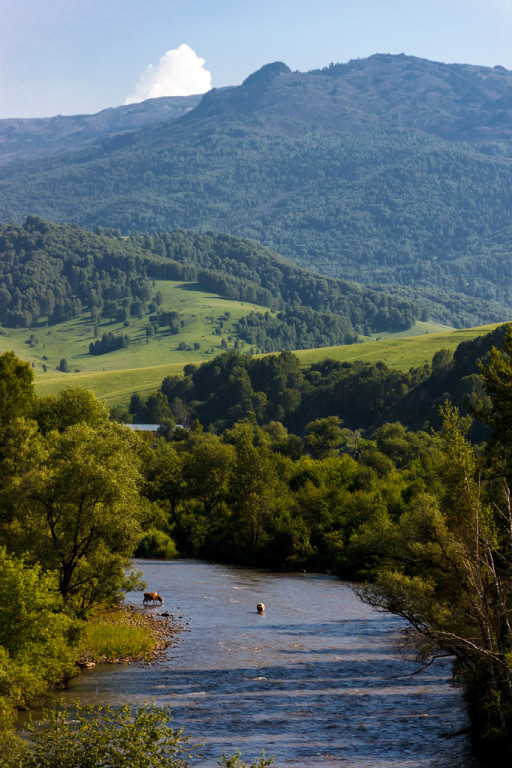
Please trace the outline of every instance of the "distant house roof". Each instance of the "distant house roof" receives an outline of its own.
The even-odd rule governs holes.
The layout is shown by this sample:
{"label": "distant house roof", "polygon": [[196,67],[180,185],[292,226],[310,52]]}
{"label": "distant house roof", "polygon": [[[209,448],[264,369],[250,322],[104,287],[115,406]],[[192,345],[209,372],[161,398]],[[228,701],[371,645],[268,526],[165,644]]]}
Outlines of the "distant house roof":
{"label": "distant house roof", "polygon": [[[161,428],[161,424],[137,424],[131,423],[127,424],[132,430],[142,432],[150,433],[154,434],[158,433],[159,429]],[[176,429],[186,429],[182,424],[176,424],[172,429],[173,432]]]}

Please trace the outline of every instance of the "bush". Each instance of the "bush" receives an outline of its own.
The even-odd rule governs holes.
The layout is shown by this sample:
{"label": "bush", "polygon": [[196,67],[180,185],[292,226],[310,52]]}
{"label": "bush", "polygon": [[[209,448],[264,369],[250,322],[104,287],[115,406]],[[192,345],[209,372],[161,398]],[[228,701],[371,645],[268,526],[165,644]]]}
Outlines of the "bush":
{"label": "bush", "polygon": [[[170,725],[172,715],[170,707],[160,708],[151,705],[132,709],[128,705],[118,710],[111,707],[87,708],[78,708],[76,712],[65,711],[47,711],[45,720],[41,725],[31,726],[32,737],[24,752],[4,759],[2,768],[187,768],[191,760],[198,757],[196,750],[201,745],[191,744],[189,736],[183,734],[182,729],[173,729]],[[223,755],[219,763],[226,768],[249,768],[237,752],[233,756]],[[266,768],[273,762],[272,758],[268,760],[262,755],[261,759],[251,764],[250,768]]]}
{"label": "bush", "polygon": [[135,554],[136,557],[167,560],[176,558],[178,555],[176,544],[172,538],[162,531],[155,529],[150,529],[146,534],[139,544]]}
{"label": "bush", "polygon": [[10,556],[0,547],[0,743],[8,740],[15,707],[24,707],[36,697],[45,693],[48,688],[71,675],[76,656],[67,640],[74,627],[74,622],[63,613],[63,604],[54,575],[43,573],[39,566],[29,566],[19,559]]}

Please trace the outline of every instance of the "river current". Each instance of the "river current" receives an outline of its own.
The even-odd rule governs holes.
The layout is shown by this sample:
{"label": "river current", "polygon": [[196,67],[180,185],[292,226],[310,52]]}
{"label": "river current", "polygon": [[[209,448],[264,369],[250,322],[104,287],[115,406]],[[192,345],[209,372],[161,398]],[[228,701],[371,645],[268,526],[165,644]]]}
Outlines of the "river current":
{"label": "river current", "polygon": [[[164,606],[146,609],[158,614],[165,609],[181,618],[185,628],[177,644],[168,650],[162,659],[150,665],[101,666],[73,681],[66,703],[78,700],[83,704],[140,704],[151,701],[173,707],[173,724],[204,744],[200,751],[205,758],[201,765],[216,766],[219,755],[240,749],[247,763],[262,753],[275,756],[275,768],[474,768],[478,765],[470,758],[468,736],[456,734],[468,726],[459,689],[450,683],[450,662],[444,659],[417,673],[418,664],[401,650],[402,621],[363,604],[348,585],[331,576],[308,574],[285,574],[181,560],[169,562],[139,561],[148,589],[158,591],[164,598]],[[126,601],[141,607],[142,593],[130,593]],[[257,614],[256,603],[265,602],[265,615]]]}

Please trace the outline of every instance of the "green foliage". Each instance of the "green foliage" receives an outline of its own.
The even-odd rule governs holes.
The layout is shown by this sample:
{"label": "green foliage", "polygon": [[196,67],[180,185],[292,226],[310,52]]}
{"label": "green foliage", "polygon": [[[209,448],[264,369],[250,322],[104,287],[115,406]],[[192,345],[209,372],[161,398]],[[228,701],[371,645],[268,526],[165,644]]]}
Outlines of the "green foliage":
{"label": "green foliage", "polygon": [[70,675],[76,656],[69,643],[73,622],[63,611],[63,602],[58,590],[57,579],[53,573],[45,573],[40,565],[30,565],[26,562],[10,555],[1,546],[0,554],[0,746],[11,738],[10,727],[13,723],[14,707],[24,707],[37,696],[43,695],[48,687]]}
{"label": "green foliage", "polygon": [[[78,707],[72,711],[64,709],[44,711],[45,718],[41,723],[29,726],[31,738],[29,744],[0,760],[3,768],[104,768],[186,768],[195,762],[201,763],[200,744],[193,744],[190,737],[184,734],[182,729],[172,728],[172,707],[157,707],[152,704],[134,708],[127,706],[117,709],[110,707]],[[266,768],[273,764],[273,758],[265,758],[264,753],[249,765],[242,760],[240,751],[230,755],[223,753],[218,763],[225,768]]]}
{"label": "green foliage", "polygon": [[[191,431],[170,435],[171,443],[158,443],[147,460],[144,493],[165,512],[167,522],[161,520],[160,527],[171,534],[181,553],[223,561],[291,568],[328,569],[350,577],[370,572],[379,556],[384,554],[385,537],[381,535],[404,510],[406,503],[423,492],[427,483],[435,488],[435,469],[440,460],[438,440],[424,433],[417,437],[402,428],[401,438],[408,450],[398,452],[392,439],[382,440],[382,453],[370,442],[339,428],[336,419],[326,419],[327,435],[318,424],[322,439],[317,458],[303,454],[308,448],[299,437],[289,435],[283,426],[275,422],[261,429],[252,417],[238,422],[220,436],[203,432],[195,425]],[[390,456],[397,456],[400,464],[399,472]],[[346,453],[333,449],[332,438]]]}
{"label": "green foliage", "polygon": [[108,412],[104,404],[97,400],[93,393],[86,389],[66,387],[56,396],[48,396],[35,399],[32,413],[43,435],[53,430],[63,431],[71,425],[85,423],[94,428],[105,426],[108,420]]}
{"label": "green foliage", "polygon": [[[500,463],[482,464],[465,436],[468,426],[462,422],[456,409],[448,403],[442,410],[443,461],[440,468],[443,485],[438,497],[417,495],[385,534],[385,556],[377,582],[364,591],[363,598],[369,602],[406,618],[422,639],[419,650],[427,657],[437,649],[456,658],[456,672],[464,684],[472,713],[475,732],[492,749],[496,740],[510,750],[512,734],[512,670],[510,613],[512,609],[512,570],[510,493],[506,475],[496,482],[496,473],[500,471]],[[494,440],[499,444],[500,437],[494,434]]]}
{"label": "green foliage", "polygon": [[189,737],[183,735],[182,729],[174,729],[168,724],[172,721],[171,707],[161,708],[146,706],[133,709],[127,706],[120,709],[109,707],[79,708],[72,713],[65,710],[50,710],[45,713],[46,719],[39,725],[32,726],[33,741],[24,754],[6,768],[96,768],[186,768],[195,755],[196,745],[192,745]]}
{"label": "green foliage", "polygon": [[274,763],[274,758],[267,759],[263,752],[260,759],[254,761],[249,766],[244,762],[242,761],[240,752],[236,752],[235,754],[229,756],[224,753],[219,761],[219,765],[223,768],[266,768]]}
{"label": "green foliage", "polygon": [[2,533],[14,550],[29,552],[48,569],[55,569],[59,575],[59,588],[64,598],[82,612],[99,600],[115,600],[125,583],[124,569],[141,536],[141,522],[146,513],[140,502],[138,492],[140,462],[135,449],[135,436],[122,427],[108,424],[96,430],[84,423],[70,425],[64,432],[50,432],[46,438],[38,436],[31,443],[32,468],[20,478],[11,478],[10,501],[10,517],[5,520]]}
{"label": "green foliage", "polygon": [[91,342],[89,346],[89,353],[92,355],[102,355],[118,349],[126,348],[130,343],[129,337],[125,334],[119,334],[107,333],[102,335],[101,340],[99,338],[96,342]]}
{"label": "green foliage", "polygon": [[33,379],[33,374],[29,365],[18,358],[11,352],[6,352],[0,355],[0,433],[8,422],[17,417],[27,416],[30,412],[34,396]]}
{"label": "green foliage", "polygon": [[305,442],[308,449],[314,458],[324,458],[330,454],[340,443],[342,434],[340,426],[341,422],[338,416],[331,416],[322,419],[318,419],[309,423],[306,427],[306,435]]}
{"label": "green foliage", "polygon": [[143,536],[139,543],[135,552],[135,556],[141,558],[171,560],[178,556],[178,551],[175,543],[172,538],[163,531],[151,527]]}
{"label": "green foliage", "polygon": [[[216,429],[225,429],[252,412],[260,425],[278,420],[295,433],[301,433],[309,422],[321,419],[340,418],[349,428],[370,428],[378,416],[425,378],[431,370],[427,366],[404,373],[389,369],[385,364],[343,363],[327,359],[304,370],[300,368],[298,358],[286,351],[279,355],[257,359],[230,351],[185,372],[184,378],[168,377],[162,382],[161,391],[167,399],[175,420],[179,422],[184,397],[189,404],[189,416],[198,418],[203,426],[214,425]],[[142,402],[134,415],[139,420],[144,419]]]}

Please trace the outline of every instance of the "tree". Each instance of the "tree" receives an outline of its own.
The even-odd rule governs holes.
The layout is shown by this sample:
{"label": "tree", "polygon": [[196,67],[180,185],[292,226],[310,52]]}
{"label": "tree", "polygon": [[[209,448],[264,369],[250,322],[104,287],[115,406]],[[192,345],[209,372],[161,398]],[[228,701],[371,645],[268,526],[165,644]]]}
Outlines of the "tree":
{"label": "tree", "polygon": [[377,583],[364,590],[363,597],[366,601],[404,617],[423,638],[423,651],[430,654],[434,648],[457,658],[456,669],[465,686],[474,717],[474,724],[479,734],[490,742],[497,736],[510,741],[512,737],[512,521],[508,494],[503,505],[486,482],[485,470],[465,436],[468,425],[461,421],[457,410],[448,404],[442,408],[444,456],[442,473],[445,490],[440,500],[425,495],[417,499],[402,516],[388,542],[386,555],[394,565],[382,569]]}
{"label": "tree", "polygon": [[64,358],[60,360],[59,366],[59,370],[62,372],[68,372],[69,368],[68,367],[68,363],[66,359]]}
{"label": "tree", "polygon": [[322,459],[331,454],[335,447],[340,443],[342,435],[341,426],[341,420],[336,416],[330,416],[310,422],[306,427],[306,432],[305,443],[314,458]]}
{"label": "tree", "polygon": [[172,718],[170,707],[160,708],[153,706],[144,706],[133,709],[128,706],[117,709],[101,706],[95,709],[79,707],[72,717],[64,710],[48,710],[42,724],[32,727],[33,739],[15,768],[106,768],[124,768],[128,765],[140,768],[187,768],[198,745],[191,745],[189,737],[183,735],[182,729],[173,729],[169,724]]}
{"label": "tree", "polygon": [[61,431],[74,424],[85,423],[94,428],[104,426],[108,421],[108,410],[104,403],[100,402],[90,390],[76,387],[67,387],[57,395],[52,395],[36,398],[33,411],[34,416],[42,433],[45,434],[54,429]]}
{"label": "tree", "polygon": [[33,373],[29,364],[21,360],[12,352],[6,352],[0,355],[0,431],[15,418],[29,415],[34,397]]}
{"label": "tree", "polygon": [[[85,708],[78,707],[76,711],[54,710],[46,711],[42,723],[30,727],[31,739],[24,752],[14,756],[12,762],[6,761],[4,768],[99,768],[186,768],[191,765],[191,761],[199,757],[196,751],[201,745],[191,743],[191,738],[183,733],[183,729],[171,728],[172,712],[170,707],[162,708],[150,705],[133,708],[128,706],[117,709],[111,707]],[[273,762],[273,758],[267,759],[263,755],[249,766],[241,760],[240,752],[231,755],[223,754],[218,762],[225,768],[268,768]]]}
{"label": "tree", "polygon": [[136,435],[122,425],[108,424],[97,430],[83,422],[69,427],[62,432],[51,431],[46,437],[37,436],[32,440],[33,466],[13,483],[10,498],[13,512],[9,521],[4,524],[3,535],[14,549],[28,552],[49,571],[57,571],[59,589],[65,600],[82,613],[99,601],[115,600],[129,583],[124,572],[142,534],[142,525],[147,519],[147,510],[139,495],[141,477]]}
{"label": "tree", "polygon": [[217,506],[226,498],[229,478],[234,465],[235,455],[233,446],[225,444],[215,435],[199,433],[190,433],[189,439],[185,445],[186,452],[183,452],[183,476],[187,484],[187,493],[192,497],[198,499],[201,503],[204,514],[211,515]]}
{"label": "tree", "polygon": [[0,548],[0,746],[3,742],[3,737],[10,738],[7,730],[12,723],[15,707],[26,706],[34,697],[45,693],[48,687],[60,681],[70,674],[75,660],[75,654],[68,642],[68,635],[73,626],[72,619],[63,613],[64,604],[58,592],[54,573],[44,573],[40,565],[30,566],[22,560],[7,554],[5,548]]}
{"label": "tree", "polygon": [[182,459],[173,444],[160,440],[154,449],[148,454],[144,463],[144,475],[145,479],[142,490],[145,496],[153,501],[157,501],[165,510],[174,524],[180,524],[180,504],[185,495],[184,483],[182,475]]}
{"label": "tree", "polygon": [[475,410],[476,416],[491,428],[491,434],[487,444],[487,454],[495,469],[495,474],[502,474],[508,485],[512,487],[512,325],[509,325],[502,343],[502,350],[493,346],[490,352],[488,364],[480,364],[480,371],[484,381],[484,388],[489,399],[487,403],[481,403]]}
{"label": "tree", "polygon": [[268,527],[280,497],[285,494],[278,492],[279,480],[276,464],[270,451],[263,445],[254,445],[254,426],[247,422],[237,424],[231,432],[231,438],[235,447],[235,465],[229,479],[229,501],[232,514],[229,524],[235,551],[248,562],[254,562],[257,552],[265,543],[268,533]]}

